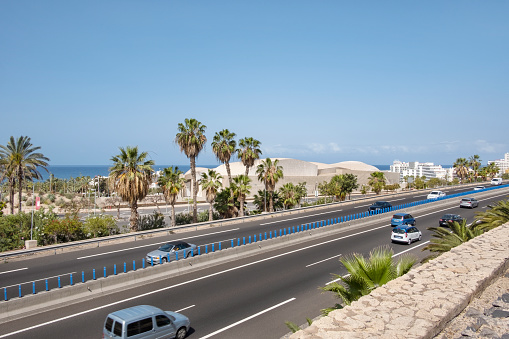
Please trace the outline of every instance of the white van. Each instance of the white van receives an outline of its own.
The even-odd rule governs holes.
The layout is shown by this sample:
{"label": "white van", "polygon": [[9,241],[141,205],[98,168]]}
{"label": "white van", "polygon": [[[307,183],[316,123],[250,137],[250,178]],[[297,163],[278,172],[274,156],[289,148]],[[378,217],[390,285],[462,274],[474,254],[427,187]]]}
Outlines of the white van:
{"label": "white van", "polygon": [[165,311],[155,307],[146,305],[140,305],[117,311],[109,314],[105,321],[103,329],[103,338],[108,338],[125,339],[123,338],[136,339],[174,338],[183,339],[189,330],[190,322],[186,316],[175,312]]}
{"label": "white van", "polygon": [[491,185],[501,185],[502,183],[502,178],[493,178],[491,181]]}

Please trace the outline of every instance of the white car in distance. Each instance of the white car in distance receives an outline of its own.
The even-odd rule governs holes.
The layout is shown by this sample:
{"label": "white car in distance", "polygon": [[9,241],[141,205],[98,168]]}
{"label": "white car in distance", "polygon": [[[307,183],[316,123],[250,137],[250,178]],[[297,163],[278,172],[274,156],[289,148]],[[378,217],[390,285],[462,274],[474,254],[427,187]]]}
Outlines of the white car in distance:
{"label": "white car in distance", "polygon": [[427,199],[436,199],[441,198],[446,196],[446,193],[442,191],[436,190],[431,192],[427,195]]}

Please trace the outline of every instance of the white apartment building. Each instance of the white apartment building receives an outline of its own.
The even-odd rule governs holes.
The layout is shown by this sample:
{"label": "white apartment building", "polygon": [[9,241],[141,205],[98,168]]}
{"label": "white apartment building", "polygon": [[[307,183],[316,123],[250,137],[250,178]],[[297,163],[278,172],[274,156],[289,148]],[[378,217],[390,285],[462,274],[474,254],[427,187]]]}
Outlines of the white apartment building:
{"label": "white apartment building", "polygon": [[417,162],[402,162],[396,159],[390,167],[390,172],[400,173],[400,182],[404,182],[404,176],[415,177],[420,177],[425,176],[427,180],[434,178],[445,179],[451,182],[455,176],[454,169],[450,168],[444,168],[440,165],[435,165],[434,163],[428,162],[423,163]]}
{"label": "white apartment building", "polygon": [[493,163],[495,163],[496,166],[499,167],[500,171],[498,174],[501,175],[505,173],[509,173],[509,153],[505,153],[505,155],[504,159],[501,159],[492,161],[488,161],[488,164]]}

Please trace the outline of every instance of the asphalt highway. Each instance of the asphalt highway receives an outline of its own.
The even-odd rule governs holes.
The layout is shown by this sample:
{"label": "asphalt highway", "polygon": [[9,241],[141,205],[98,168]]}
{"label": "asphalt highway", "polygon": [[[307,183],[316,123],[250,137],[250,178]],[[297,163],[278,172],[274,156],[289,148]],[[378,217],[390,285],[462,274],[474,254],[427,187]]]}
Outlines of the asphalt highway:
{"label": "asphalt highway", "polygon": [[[141,304],[153,305],[167,310],[180,311],[191,319],[192,331],[188,337],[193,338],[221,337],[226,338],[278,338],[289,331],[283,322],[288,320],[300,324],[305,323],[306,317],[313,318],[320,314],[320,309],[334,305],[337,301],[331,293],[322,293],[318,288],[333,280],[332,274],[346,274],[345,270],[338,261],[340,257],[354,252],[366,254],[379,245],[389,245],[396,255],[411,254],[421,259],[428,254],[420,250],[432,237],[427,227],[438,226],[438,220],[444,213],[456,213],[466,217],[469,222],[473,221],[474,213],[499,200],[507,198],[508,189],[493,190],[489,197],[480,199],[480,207],[472,210],[460,209],[458,204],[453,207],[443,207],[441,203],[435,203],[433,210],[413,214],[417,221],[417,227],[423,232],[423,239],[410,245],[391,244],[389,223],[391,214],[387,213],[379,222],[322,239],[316,239],[270,252],[212,267],[185,275],[123,291],[103,297],[24,317],[20,319],[0,324],[0,337],[25,338],[37,335],[42,338],[61,337],[87,338],[100,336],[104,320],[107,314],[118,309]],[[364,211],[370,203],[360,202],[343,208],[273,219],[269,222],[247,223],[155,238],[50,256],[6,263],[0,271],[0,278],[4,287],[7,282],[15,285],[27,281],[30,288],[32,280],[70,272],[88,271],[94,268],[101,270],[103,266],[110,267],[114,264],[138,260],[160,243],[168,240],[182,239],[201,245],[209,244],[263,232],[278,231],[283,228]],[[387,198],[393,205],[426,198],[424,192],[396,201]],[[454,194],[451,189],[446,194]]]}

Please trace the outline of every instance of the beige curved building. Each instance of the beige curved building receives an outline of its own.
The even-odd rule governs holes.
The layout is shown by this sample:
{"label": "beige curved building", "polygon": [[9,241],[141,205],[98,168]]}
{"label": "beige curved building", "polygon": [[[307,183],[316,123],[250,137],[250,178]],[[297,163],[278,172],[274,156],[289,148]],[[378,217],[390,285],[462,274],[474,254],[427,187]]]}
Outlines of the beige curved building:
{"label": "beige curved building", "polygon": [[[284,177],[277,182],[276,189],[287,183],[297,184],[305,181],[308,196],[313,196],[319,184],[325,181],[329,181],[334,175],[351,173],[357,176],[359,188],[363,185],[367,185],[371,173],[379,171],[376,167],[357,161],[346,161],[333,164],[327,164],[315,162],[309,162],[295,159],[285,158],[270,158],[273,160],[278,160],[278,165],[282,166]],[[249,169],[248,175],[251,180],[252,187],[250,197],[256,194],[260,190],[264,189],[263,183],[259,181],[256,172],[257,167],[264,159],[255,160],[254,166]],[[240,161],[230,163],[230,167],[232,178],[241,174],[245,174],[246,167]],[[229,186],[226,166],[223,164],[213,169],[223,177],[222,182],[224,187]],[[388,184],[399,183],[399,173],[384,172]],[[191,183],[191,172],[190,170],[185,173],[185,178],[187,182],[187,191],[184,196],[192,196]],[[198,183],[202,173],[207,172],[210,168],[196,167],[196,174]],[[201,200],[205,198],[199,186],[198,196]]]}

